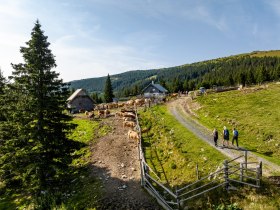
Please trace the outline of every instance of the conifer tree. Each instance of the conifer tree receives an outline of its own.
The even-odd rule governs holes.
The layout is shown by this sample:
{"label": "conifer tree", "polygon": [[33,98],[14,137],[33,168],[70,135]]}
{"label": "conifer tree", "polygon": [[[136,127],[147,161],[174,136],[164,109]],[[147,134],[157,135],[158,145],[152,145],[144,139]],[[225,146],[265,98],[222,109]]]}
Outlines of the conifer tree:
{"label": "conifer tree", "polygon": [[[4,90],[5,92],[6,83],[7,83],[5,78],[1,70],[0,68],[0,125],[2,120],[3,121],[5,119],[4,115],[5,117],[5,109],[4,111],[5,106],[6,102],[5,104],[5,97]],[[1,128],[0,131],[1,133]]]}
{"label": "conifer tree", "polygon": [[38,19],[31,33],[31,39],[26,43],[26,47],[21,47],[20,51],[23,57],[24,63],[12,64],[14,70],[11,77],[13,82],[9,87],[9,95],[13,95],[13,101],[7,101],[9,107],[16,107],[10,110],[10,115],[9,123],[6,128],[12,124],[12,131],[9,136],[5,136],[0,149],[0,161],[1,165],[0,172],[1,177],[5,177],[5,182],[9,188],[15,186],[34,196],[38,197],[42,196],[42,192],[46,194],[50,193],[64,184],[64,179],[68,174],[69,165],[72,161],[71,153],[74,152],[78,145],[72,140],[68,139],[67,135],[75,126],[70,122],[71,117],[65,114],[66,100],[69,94],[68,87],[62,80],[58,78],[59,74],[52,70],[56,65],[54,56],[49,48],[50,43],[42,30]]}
{"label": "conifer tree", "polygon": [[113,91],[111,81],[109,74],[108,75],[105,83],[104,92],[104,99],[106,103],[112,102],[113,100],[114,94],[113,96]]}

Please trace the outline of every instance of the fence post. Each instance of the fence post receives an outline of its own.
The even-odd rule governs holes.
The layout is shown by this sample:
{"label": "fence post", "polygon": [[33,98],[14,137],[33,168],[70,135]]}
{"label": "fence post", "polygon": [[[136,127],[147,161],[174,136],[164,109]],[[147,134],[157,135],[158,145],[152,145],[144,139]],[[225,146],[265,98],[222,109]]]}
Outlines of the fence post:
{"label": "fence post", "polygon": [[228,160],[225,160],[223,164],[224,164],[224,175],[225,183],[226,183],[225,187],[227,191],[229,190],[229,186],[228,173]]}
{"label": "fence post", "polygon": [[260,168],[261,167],[257,166],[256,171],[256,185],[259,186],[260,186]]}
{"label": "fence post", "polygon": [[145,175],[145,171],[143,171],[144,167],[143,166],[143,162],[141,158],[140,162],[140,166],[141,176],[141,186],[145,186],[145,178],[144,180]]}
{"label": "fence post", "polygon": [[240,181],[243,182],[243,163],[240,163]]}
{"label": "fence post", "polygon": [[262,161],[259,162],[260,172],[260,176],[262,176]]}
{"label": "fence post", "polygon": [[176,186],[176,198],[178,209],[179,210],[181,209],[180,202],[180,198],[179,200],[177,188]]}
{"label": "fence post", "polygon": [[247,159],[248,151],[246,150],[244,152],[245,164],[245,168],[247,171]]}
{"label": "fence post", "polygon": [[256,185],[259,186],[260,186],[260,183],[262,175],[262,161],[260,161],[259,164],[256,169]]}

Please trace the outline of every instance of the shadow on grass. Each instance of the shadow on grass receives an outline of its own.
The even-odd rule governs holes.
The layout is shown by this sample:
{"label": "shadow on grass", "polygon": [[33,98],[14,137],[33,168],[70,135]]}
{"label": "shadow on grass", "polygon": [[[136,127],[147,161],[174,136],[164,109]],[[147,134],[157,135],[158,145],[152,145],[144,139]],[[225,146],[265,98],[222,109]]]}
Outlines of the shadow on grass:
{"label": "shadow on grass", "polygon": [[[168,186],[169,186],[169,181],[167,177],[164,169],[163,166],[162,162],[158,155],[158,153],[156,147],[152,146],[154,147],[151,146],[152,144],[148,134],[147,133],[146,139],[149,141],[144,141],[144,145],[143,143],[144,148],[148,147],[151,148],[150,151],[150,159],[149,159],[152,166],[154,170],[158,177],[161,177],[162,174],[164,178]],[[157,162],[153,161],[153,154],[155,154],[155,159],[156,161]],[[156,162],[159,164],[160,168],[158,169]]]}

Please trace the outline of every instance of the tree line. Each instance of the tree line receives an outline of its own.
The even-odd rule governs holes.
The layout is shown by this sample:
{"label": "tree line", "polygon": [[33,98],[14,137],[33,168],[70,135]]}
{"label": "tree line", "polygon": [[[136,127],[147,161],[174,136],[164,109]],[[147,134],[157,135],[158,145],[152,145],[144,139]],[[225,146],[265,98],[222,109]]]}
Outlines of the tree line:
{"label": "tree line", "polygon": [[[132,71],[110,76],[112,81],[112,88],[116,97],[125,97],[134,96],[142,93],[142,90],[153,81],[160,84],[170,92],[174,92],[198,89],[200,87],[211,88],[214,86],[224,86],[249,85],[260,84],[264,82],[279,80],[280,76],[280,57],[276,56],[271,56],[257,57],[252,54],[248,54],[244,55],[234,56],[179,66],[161,69]],[[71,88],[83,88],[92,93],[100,97],[100,95],[104,90],[104,83],[107,78],[94,78],[76,81],[71,82]],[[257,55],[260,56],[261,52]]]}

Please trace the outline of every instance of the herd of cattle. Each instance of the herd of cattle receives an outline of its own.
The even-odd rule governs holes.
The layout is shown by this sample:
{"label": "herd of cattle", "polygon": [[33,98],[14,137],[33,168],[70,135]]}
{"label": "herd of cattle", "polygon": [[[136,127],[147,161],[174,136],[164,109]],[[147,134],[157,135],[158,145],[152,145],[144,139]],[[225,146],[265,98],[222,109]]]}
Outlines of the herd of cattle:
{"label": "herd of cattle", "polygon": [[[91,119],[97,119],[101,118],[114,117],[123,120],[122,124],[123,128],[129,128],[127,135],[129,139],[133,139],[137,141],[139,141],[139,135],[137,131],[135,131],[136,123],[136,114],[135,110],[139,107],[150,107],[153,103],[157,103],[157,101],[153,101],[152,99],[148,98],[139,98],[141,99],[129,100],[125,102],[119,102],[105,103],[97,105],[96,106],[93,111],[88,111],[80,110],[80,112],[84,112],[87,117]],[[170,95],[171,98],[177,97],[179,95],[175,93],[175,94]],[[162,100],[163,103],[167,100]]]}
{"label": "herd of cattle", "polygon": [[136,125],[136,114],[135,110],[137,107],[150,106],[152,101],[150,100],[152,99],[148,99],[140,98],[142,99],[128,100],[130,101],[116,103],[116,102],[109,103],[96,105],[96,106],[93,111],[88,111],[80,110],[80,112],[84,112],[87,117],[91,119],[101,118],[114,117],[118,119],[122,119],[123,120],[122,124],[123,128],[129,128],[127,135],[129,139],[133,139],[137,141],[138,142],[140,138],[138,133],[135,129]]}

